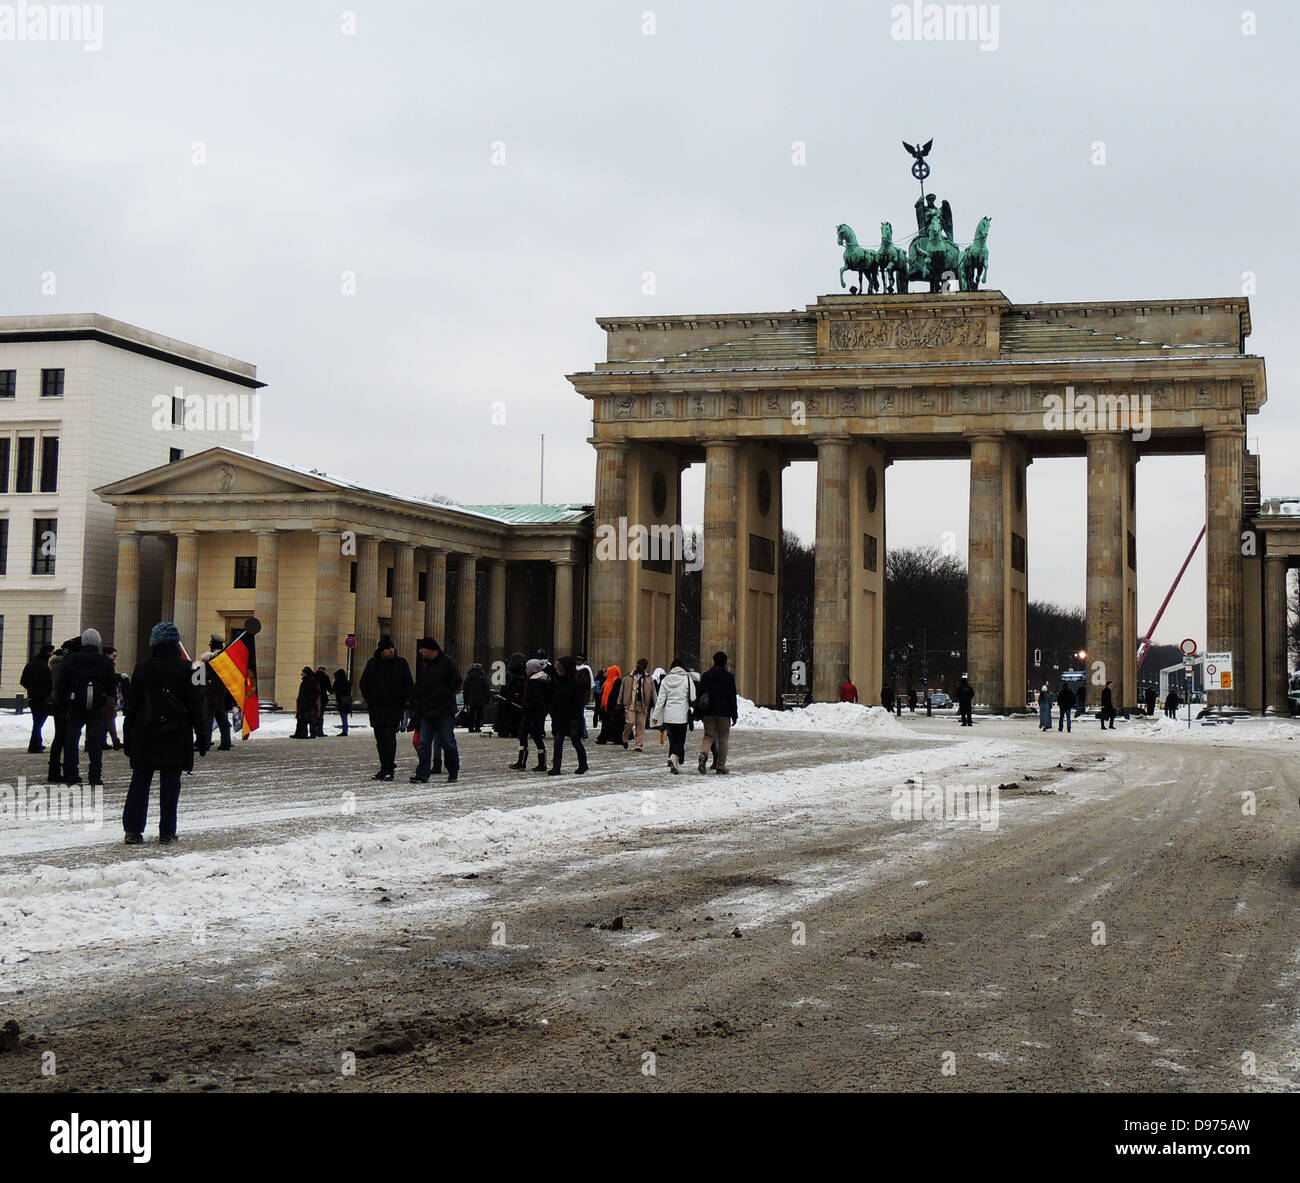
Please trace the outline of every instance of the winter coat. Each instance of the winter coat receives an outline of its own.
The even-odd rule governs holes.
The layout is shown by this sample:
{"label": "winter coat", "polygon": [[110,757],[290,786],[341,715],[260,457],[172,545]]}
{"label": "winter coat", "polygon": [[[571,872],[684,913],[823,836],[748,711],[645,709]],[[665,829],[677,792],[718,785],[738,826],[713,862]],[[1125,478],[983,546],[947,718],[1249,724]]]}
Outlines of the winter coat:
{"label": "winter coat", "polygon": [[694,681],[682,667],[674,666],[668,672],[659,689],[659,696],[651,717],[651,725],[657,727],[662,724],[684,724],[688,722],[696,697]]}
{"label": "winter coat", "polygon": [[457,712],[456,693],[462,685],[461,675],[452,659],[445,652],[439,652],[437,657],[431,660],[418,660],[410,705],[421,716],[453,715]]}
{"label": "winter coat", "polygon": [[701,717],[729,717],[734,724],[738,719],[738,708],[736,684],[734,676],[726,667],[714,664],[701,678],[699,688],[700,697],[708,695],[707,708],[701,708]]}
{"label": "winter coat", "polygon": [[[647,672],[634,671],[622,679],[619,702],[626,714],[640,712],[648,717],[656,702],[657,691],[651,675]],[[638,691],[641,697],[641,703],[637,702]]]}
{"label": "winter coat", "polygon": [[858,703],[858,694],[856,686],[850,682],[845,682],[840,689],[840,702]]}
{"label": "winter coat", "polygon": [[338,709],[342,712],[351,711],[351,687],[345,673],[336,673],[332,686],[332,688]]}
{"label": "winter coat", "polygon": [[1063,686],[1060,690],[1057,697],[1057,704],[1062,712],[1069,712],[1075,706],[1075,700],[1073,692],[1067,686]]}
{"label": "winter coat", "polygon": [[318,713],[323,714],[327,706],[332,684],[329,675],[321,670],[317,670],[314,675],[318,685],[320,693],[320,709]]}
{"label": "winter coat", "polygon": [[465,677],[463,686],[464,704],[467,708],[485,707],[489,697],[489,688],[487,678],[481,667],[473,666]]}
{"label": "winter coat", "polygon": [[381,657],[378,650],[368,662],[359,683],[359,687],[367,708],[371,726],[399,726],[413,688],[413,680],[407,660],[395,655],[389,659]]}
{"label": "winter coat", "polygon": [[543,720],[549,711],[553,689],[551,678],[543,668],[527,678],[522,705],[523,713],[531,720]]}
{"label": "winter coat", "polygon": [[1110,686],[1103,689],[1101,697],[1101,710],[1104,714],[1109,715],[1114,711],[1113,702],[1113,694]]}
{"label": "winter coat", "polygon": [[595,674],[589,665],[585,664],[576,666],[577,672],[585,676],[588,693],[587,699],[583,704],[584,707],[590,703],[593,692],[597,692],[595,681]]}
{"label": "winter coat", "polygon": [[30,705],[33,710],[44,710],[52,690],[52,677],[48,658],[39,656],[30,660],[23,669],[20,679],[20,685],[26,690]]}
{"label": "winter coat", "polygon": [[1166,710],[1170,711],[1177,710],[1181,703],[1179,696],[1175,692],[1170,691],[1165,700],[1164,706]]}
{"label": "winter coat", "polygon": [[973,703],[975,693],[969,683],[963,682],[958,688],[955,696],[958,703],[965,707]]}
{"label": "winter coat", "polygon": [[137,665],[129,681],[123,730],[124,749],[133,769],[167,772],[192,772],[195,746],[204,754],[209,746],[208,728],[203,727],[201,690],[194,682],[192,664],[181,655],[177,643],[154,645],[150,656]]}
{"label": "winter coat", "polygon": [[[68,660],[62,672],[61,684],[62,698],[74,692],[79,684],[88,682],[98,688],[105,702],[112,699],[116,691],[116,670],[111,660],[95,646],[85,646]],[[69,718],[83,721],[87,713],[83,704],[72,705]]]}
{"label": "winter coat", "polygon": [[321,714],[319,683],[314,673],[302,673],[296,701],[296,712],[299,718],[314,719]]}
{"label": "winter coat", "polygon": [[579,672],[568,676],[557,676],[550,704],[550,712],[553,723],[553,735],[558,736],[572,736],[581,734],[584,707],[588,693],[588,686],[585,676]]}

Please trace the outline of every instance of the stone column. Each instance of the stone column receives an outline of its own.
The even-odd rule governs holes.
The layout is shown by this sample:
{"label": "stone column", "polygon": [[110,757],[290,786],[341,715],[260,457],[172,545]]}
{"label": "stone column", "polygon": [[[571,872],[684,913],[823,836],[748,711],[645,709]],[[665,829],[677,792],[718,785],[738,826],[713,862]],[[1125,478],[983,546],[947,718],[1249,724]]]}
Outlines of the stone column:
{"label": "stone column", "polygon": [[340,586],[341,539],[339,532],[331,529],[317,529],[316,534],[318,539],[315,594],[316,598],[313,666],[324,666],[331,674],[338,664],[343,638],[340,632]]}
{"label": "stone column", "polygon": [[851,554],[848,513],[850,437],[815,438],[818,450],[815,561],[814,658],[813,696],[816,701],[837,702],[840,688],[848,673],[850,646],[849,566]]}
{"label": "stone column", "polygon": [[1206,428],[1207,603],[1207,651],[1232,652],[1234,665],[1233,690],[1213,692],[1212,705],[1240,705],[1243,700],[1242,686],[1245,673],[1243,558],[1241,550],[1242,512],[1242,474],[1244,454],[1244,440],[1241,428],[1212,429]]}
{"label": "stone column", "polygon": [[1099,707],[1106,680],[1113,681],[1113,698],[1116,709],[1124,704],[1124,672],[1127,667],[1124,650],[1125,566],[1127,561],[1126,496],[1125,484],[1129,475],[1129,438],[1119,433],[1087,434],[1087,532],[1086,555],[1087,706]]}
{"label": "stone column", "polygon": [[560,559],[553,562],[554,588],[554,610],[553,643],[555,657],[573,654],[574,569],[575,565],[573,559]]}
{"label": "stone column", "polygon": [[134,668],[138,657],[139,611],[139,578],[140,534],[134,530],[118,532],[118,545],[114,626],[112,642],[118,650],[117,670],[129,676]]}
{"label": "stone column", "polygon": [[[476,560],[473,555],[463,554],[459,556],[459,573],[456,645],[453,657],[462,674],[468,669],[474,658],[476,579]],[[445,638],[434,638],[445,644]]]}
{"label": "stone column", "polygon": [[175,537],[166,535],[163,539],[164,552],[163,556],[160,616],[160,621],[173,621],[175,606],[175,586],[177,550]]}
{"label": "stone column", "polygon": [[1004,437],[1000,432],[971,435],[968,559],[968,625],[966,669],[977,701],[997,712],[1014,703],[1008,702],[1004,663],[1006,612],[1006,506],[1004,500]]}
{"label": "stone column", "polygon": [[596,530],[591,573],[591,653],[587,655],[593,668],[627,662],[627,600],[626,559],[610,541],[602,536],[612,529],[615,540],[620,536],[619,519],[627,516],[627,474],[629,447],[624,443],[600,442],[595,444],[597,452],[594,525]]}
{"label": "stone column", "polygon": [[430,549],[427,554],[426,565],[426,594],[424,624],[425,634],[445,644],[446,620],[446,551],[438,549]]}
{"label": "stone column", "polygon": [[417,585],[415,573],[415,545],[408,542],[395,542],[393,546],[394,558],[393,630],[398,655],[406,659],[414,671],[416,655],[416,643],[422,621],[417,596]]}
{"label": "stone column", "polygon": [[198,585],[198,559],[199,543],[198,534],[193,531],[177,532],[177,551],[174,596],[175,601],[173,620],[180,634],[182,643],[193,659],[206,647],[196,645]]}
{"label": "stone column", "polygon": [[488,663],[505,660],[506,600],[506,588],[507,566],[504,560],[492,560],[489,564],[488,597]]}
{"label": "stone column", "polygon": [[255,532],[257,539],[257,563],[254,614],[262,626],[254,641],[259,699],[268,705],[276,700],[277,647],[278,641],[278,588],[280,532],[276,530],[260,530]]}
{"label": "stone column", "polygon": [[362,536],[358,538],[357,575],[353,630],[358,642],[354,657],[353,674],[353,698],[362,699],[359,683],[366,664],[374,654],[378,644],[378,624],[380,581],[379,555],[380,543],[378,537]]}
{"label": "stone column", "polygon": [[734,667],[737,659],[736,641],[738,565],[741,559],[737,539],[737,440],[706,440],[706,466],[703,532],[701,625],[701,666],[707,670],[712,663],[704,657],[720,650],[727,652]]}
{"label": "stone column", "polygon": [[1288,694],[1287,615],[1287,598],[1286,593],[1288,560],[1285,555],[1266,555],[1264,562],[1264,616],[1265,706],[1267,712],[1288,716],[1290,708]]}

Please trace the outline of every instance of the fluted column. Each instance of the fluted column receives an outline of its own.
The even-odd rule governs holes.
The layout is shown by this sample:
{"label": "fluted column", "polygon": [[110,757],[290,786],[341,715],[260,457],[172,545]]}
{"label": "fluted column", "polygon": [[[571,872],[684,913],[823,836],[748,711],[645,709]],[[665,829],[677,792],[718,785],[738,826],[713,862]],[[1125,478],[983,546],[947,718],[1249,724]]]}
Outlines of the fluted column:
{"label": "fluted column", "polygon": [[968,543],[968,598],[967,673],[977,701],[996,711],[1007,706],[1004,654],[1006,614],[1005,592],[1006,510],[1004,499],[1005,439],[1001,433],[974,434],[969,440],[971,452]]}
{"label": "fluted column", "polygon": [[506,595],[506,584],[507,568],[504,560],[492,560],[489,565],[488,596],[488,651],[487,658],[489,663],[505,662]]}
{"label": "fluted column", "polygon": [[1284,716],[1289,715],[1287,631],[1287,597],[1286,593],[1288,561],[1285,555],[1266,555],[1264,563],[1264,617],[1265,705],[1267,710]]}
{"label": "fluted column", "polygon": [[[817,438],[817,496],[816,511],[813,694],[816,701],[837,701],[839,690],[849,673],[850,637],[849,567],[851,554],[848,511],[850,442],[848,436]],[[708,642],[701,645],[707,652]]]}
{"label": "fluted column", "polygon": [[600,442],[596,444],[597,455],[594,522],[595,536],[591,574],[591,663],[594,668],[627,661],[627,611],[626,560],[617,547],[620,518],[627,519],[627,475],[629,448],[625,443]]}
{"label": "fluted column", "polygon": [[573,559],[561,559],[553,562],[554,586],[554,610],[553,643],[555,656],[571,655],[573,651],[574,565]]}
{"label": "fluted column", "polygon": [[366,664],[374,654],[378,644],[380,575],[379,560],[380,541],[377,537],[362,536],[358,538],[357,575],[353,630],[358,642],[353,667],[353,693],[355,698],[361,699],[359,683]]}
{"label": "fluted column", "polygon": [[1241,704],[1245,673],[1243,559],[1241,548],[1242,512],[1242,474],[1244,455],[1244,438],[1240,428],[1217,430],[1206,428],[1207,605],[1207,651],[1233,653],[1233,689],[1214,692],[1214,705]]}
{"label": "fluted column", "polygon": [[[463,554],[459,556],[459,572],[456,649],[453,656],[462,673],[468,669],[474,658],[476,579],[476,560],[473,555]],[[445,644],[443,638],[433,638]]]}
{"label": "fluted column", "polygon": [[140,534],[134,530],[118,532],[118,546],[114,627],[112,642],[118,650],[118,670],[129,676],[138,658],[139,610],[139,576]]}
{"label": "fluted column", "polygon": [[737,517],[737,440],[706,440],[706,465],[703,532],[701,630],[701,663],[705,665],[703,655],[720,650],[729,654],[733,669],[739,662],[736,640],[738,570]]}
{"label": "fluted column", "polygon": [[277,648],[278,640],[278,593],[280,534],[279,530],[258,530],[257,535],[257,561],[254,614],[262,627],[254,640],[259,698],[266,703],[276,701]]}
{"label": "fluted column", "polygon": [[398,655],[405,658],[414,668],[417,641],[422,620],[417,595],[417,587],[415,573],[415,545],[407,542],[398,542],[393,545],[394,585],[392,619]]}
{"label": "fluted column", "polygon": [[198,586],[198,534],[193,531],[183,531],[176,534],[177,546],[173,621],[179,631],[182,643],[192,658],[203,650],[196,643]]}
{"label": "fluted column", "polygon": [[446,620],[446,551],[438,549],[429,549],[426,561],[426,593],[424,627],[425,634],[445,644]]}
{"label": "fluted column", "polygon": [[1124,649],[1124,572],[1127,559],[1127,540],[1123,508],[1128,465],[1128,437],[1118,433],[1099,433],[1086,436],[1087,462],[1087,535],[1086,554],[1087,702],[1099,705],[1106,680],[1114,681],[1113,700],[1118,709],[1124,702],[1123,674],[1126,667]]}
{"label": "fluted column", "polygon": [[330,529],[317,529],[318,541],[316,571],[316,602],[313,664],[318,667],[323,666],[331,673],[338,666],[343,640],[340,630],[340,565],[342,548],[340,532]]}

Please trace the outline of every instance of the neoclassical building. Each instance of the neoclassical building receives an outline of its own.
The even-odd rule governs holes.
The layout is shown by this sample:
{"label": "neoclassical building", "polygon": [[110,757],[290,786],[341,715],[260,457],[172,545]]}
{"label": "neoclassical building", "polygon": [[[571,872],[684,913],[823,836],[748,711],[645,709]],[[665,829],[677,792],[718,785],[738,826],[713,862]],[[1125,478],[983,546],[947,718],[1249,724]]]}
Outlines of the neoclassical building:
{"label": "neoclassical building", "polygon": [[[262,701],[293,704],[301,667],[347,668],[349,635],[355,636],[354,685],[382,633],[391,633],[401,655],[414,662],[416,638],[425,633],[438,638],[464,671],[473,660],[488,665],[518,650],[582,651],[586,638],[588,566],[592,535],[590,506],[451,506],[367,488],[219,446],[96,489],[116,513],[117,553],[114,638],[125,671],[147,650],[148,629],[159,619],[174,619],[191,654],[205,650],[211,633],[231,639],[252,615],[263,625],[256,646]],[[153,569],[161,572],[156,580],[140,577]]]}

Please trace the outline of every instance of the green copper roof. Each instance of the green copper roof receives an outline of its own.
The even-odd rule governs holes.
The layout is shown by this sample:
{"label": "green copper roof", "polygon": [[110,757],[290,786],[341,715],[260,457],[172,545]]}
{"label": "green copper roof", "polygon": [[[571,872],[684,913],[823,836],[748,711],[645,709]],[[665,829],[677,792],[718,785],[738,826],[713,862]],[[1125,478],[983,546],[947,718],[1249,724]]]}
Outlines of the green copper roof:
{"label": "green copper roof", "polygon": [[454,507],[482,514],[510,524],[522,525],[573,524],[581,521],[593,512],[592,507],[578,504],[559,504],[555,505],[466,505]]}

